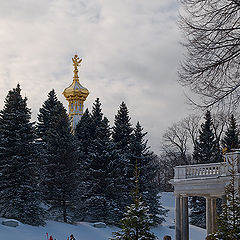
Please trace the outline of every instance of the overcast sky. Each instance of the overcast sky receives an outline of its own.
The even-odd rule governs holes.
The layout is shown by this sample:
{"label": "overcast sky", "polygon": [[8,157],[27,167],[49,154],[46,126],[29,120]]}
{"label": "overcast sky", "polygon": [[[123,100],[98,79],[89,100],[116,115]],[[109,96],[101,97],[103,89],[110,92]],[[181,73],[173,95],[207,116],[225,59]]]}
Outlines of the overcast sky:
{"label": "overcast sky", "polygon": [[8,91],[20,83],[23,95],[28,97],[28,105],[32,110],[32,119],[36,120],[37,113],[43,102],[47,98],[47,94],[53,87],[56,91],[59,98],[67,107],[67,103],[62,94],[63,90],[71,84],[73,75],[72,56],[77,53],[83,60],[79,70],[81,84],[89,89],[90,94],[85,103],[85,107],[91,108],[93,102],[98,96],[102,104],[103,111],[112,123],[121,101],[126,101],[134,125],[138,119],[148,134],[149,143],[154,151],[158,153],[162,134],[164,130],[174,122],[179,120],[187,115],[189,106],[185,104],[185,98],[183,92],[177,81],[177,69],[183,52],[179,43],[180,39],[180,34],[177,24],[178,9],[179,5],[178,0],[37,0],[0,0],[0,99],[0,107],[3,108],[3,102]]}

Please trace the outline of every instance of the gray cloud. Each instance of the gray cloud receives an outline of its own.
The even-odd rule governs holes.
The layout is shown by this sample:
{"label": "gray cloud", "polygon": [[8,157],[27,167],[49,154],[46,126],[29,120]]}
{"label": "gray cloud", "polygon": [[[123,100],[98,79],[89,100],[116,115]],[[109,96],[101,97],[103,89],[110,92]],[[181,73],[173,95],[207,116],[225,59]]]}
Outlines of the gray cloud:
{"label": "gray cloud", "polygon": [[178,120],[186,115],[187,109],[182,91],[176,80],[178,63],[182,53],[179,43],[180,35],[176,22],[178,7],[176,0],[140,0],[136,1],[130,0],[115,1],[109,0],[42,0],[37,2],[32,0],[20,0],[8,1],[0,0],[0,45],[1,49],[0,60],[0,107],[4,106],[3,102],[8,90],[15,87],[18,82],[22,85],[23,92],[29,99],[29,107],[32,108],[34,121],[38,111],[46,97],[48,92],[53,88],[57,91],[59,99],[67,106],[66,102],[62,94],[63,89],[72,83],[72,67],[71,58],[76,52],[83,60],[80,72],[81,84],[89,89],[90,93],[85,106],[91,108],[92,103],[96,97],[100,97],[105,115],[112,121],[121,101],[126,101],[134,124],[139,120],[147,131],[150,145],[157,151],[163,130],[173,122]]}

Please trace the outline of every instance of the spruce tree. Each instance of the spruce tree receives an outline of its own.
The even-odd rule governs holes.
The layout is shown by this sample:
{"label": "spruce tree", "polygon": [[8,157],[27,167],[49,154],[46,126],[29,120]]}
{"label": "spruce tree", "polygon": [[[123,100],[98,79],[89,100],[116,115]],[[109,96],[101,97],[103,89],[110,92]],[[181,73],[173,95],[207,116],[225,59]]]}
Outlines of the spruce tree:
{"label": "spruce tree", "polygon": [[235,148],[236,150],[239,146],[239,141],[238,137],[239,133],[237,127],[236,121],[234,117],[234,115],[231,115],[229,127],[227,129],[224,138],[222,140],[222,144],[223,148],[224,148],[228,151]]}
{"label": "spruce tree", "polygon": [[78,153],[78,148],[77,143],[74,137],[71,133],[70,122],[66,111],[61,102],[58,101],[53,89],[48,95],[48,99],[44,102],[43,106],[40,110],[40,114],[38,116],[39,123],[38,124],[38,130],[40,145],[43,150],[44,174],[43,184],[44,188],[44,194],[46,202],[50,204],[49,213],[56,219],[66,222],[72,221],[74,205],[74,196],[77,186],[76,180],[77,176],[76,169],[77,169],[77,165],[76,161]]}
{"label": "spruce tree", "polygon": [[38,119],[36,130],[37,136],[37,140],[36,142],[38,146],[39,152],[38,161],[41,166],[39,170],[41,179],[40,184],[41,191],[43,195],[43,199],[47,201],[47,196],[49,192],[48,192],[46,184],[45,179],[48,173],[47,172],[48,159],[49,155],[48,148],[49,135],[50,131],[53,127],[53,123],[55,122],[58,117],[59,113],[59,109],[61,109],[57,106],[62,104],[58,101],[54,88],[48,93],[48,97],[47,99],[39,110]]}
{"label": "spruce tree", "polygon": [[38,136],[40,141],[44,142],[48,137],[48,131],[54,127],[52,127],[60,112],[58,111],[61,111],[61,104],[58,100],[54,89],[53,89],[48,93],[48,97],[47,99],[39,110],[38,118],[37,129]]}
{"label": "spruce tree", "polygon": [[[210,111],[207,111],[205,115],[205,122],[201,125],[201,129],[199,131],[199,137],[195,144],[194,148],[193,157],[193,161],[198,164],[203,164],[219,162],[224,161],[220,150],[218,141],[214,138],[213,127],[212,119]],[[205,198],[201,197],[191,197],[190,200],[190,206],[191,210],[190,219],[191,224],[201,227],[206,227],[206,203]],[[217,204],[220,208],[220,204],[218,200]]]}
{"label": "spruce tree", "polygon": [[101,108],[101,104],[99,98],[97,98],[93,104],[92,112],[91,115],[92,123],[93,135],[93,139],[96,139],[101,133],[98,128],[100,128],[102,123],[103,117],[102,109]]}
{"label": "spruce tree", "polygon": [[88,149],[91,142],[93,138],[93,126],[92,119],[91,117],[88,109],[86,109],[83,115],[78,123],[76,127],[75,134],[75,135],[79,142],[79,144],[81,151],[84,155],[87,154],[88,154]]}
{"label": "spruce tree", "polygon": [[[116,169],[118,175],[117,184],[120,192],[113,196],[119,205],[119,210],[120,208],[123,214],[126,206],[131,204],[132,200],[129,194],[134,188],[134,184],[132,176],[133,176],[135,162],[131,162],[130,155],[131,155],[130,151],[130,146],[132,139],[132,135],[133,129],[131,124],[128,110],[126,104],[122,102],[114,120],[114,124],[112,134],[112,138],[118,152],[119,156],[117,160],[113,164]],[[118,195],[121,194],[121,196]]]}
{"label": "spruce tree", "polygon": [[223,158],[221,152],[219,148],[219,145],[217,141],[214,136],[212,119],[210,111],[207,111],[205,117],[205,122],[201,125],[201,129],[199,131],[199,137],[195,144],[194,148],[193,157],[193,161],[196,163],[202,164],[207,163],[212,163],[219,162],[223,161]]}
{"label": "spruce tree", "polygon": [[113,144],[110,139],[110,131],[109,122],[105,116],[101,121],[97,127],[94,139],[89,147],[88,164],[88,175],[86,185],[87,187],[85,195],[87,196],[85,203],[84,201],[85,213],[92,221],[102,221],[108,224],[112,224],[116,223],[119,219],[119,213],[118,206],[112,198],[114,191],[119,191],[119,189],[113,189],[113,177],[115,177],[112,173],[111,162],[115,160],[118,156],[115,149]]}
{"label": "spruce tree", "polygon": [[117,149],[118,149],[123,153],[127,151],[128,153],[131,141],[132,133],[133,130],[132,125],[130,121],[131,119],[129,116],[129,112],[125,103],[123,102],[122,102],[116,116],[115,117],[112,135],[113,140],[116,144]]}
{"label": "spruce tree", "polygon": [[144,133],[142,128],[139,122],[137,122],[136,126],[135,126],[130,146],[131,152],[131,157],[130,155],[131,162],[139,162],[139,169],[141,176],[140,180],[140,185],[139,190],[143,200],[149,207],[149,210],[153,217],[154,223],[160,223],[165,219],[161,216],[166,214],[166,210],[164,210],[160,203],[160,196],[157,196],[160,192],[156,179],[156,175],[158,171],[158,164],[156,160],[156,156],[150,151],[147,145],[147,140],[145,140],[146,132]]}
{"label": "spruce tree", "polygon": [[121,225],[120,223],[121,230],[113,233],[113,238],[110,239],[112,240],[152,240],[156,239],[156,236],[152,233],[150,231],[150,227],[153,226],[153,220],[151,215],[149,212],[149,207],[143,202],[141,197],[139,193],[139,176],[138,163],[136,159],[135,174],[135,181],[136,185],[134,194],[133,195],[133,201],[134,203],[129,206],[126,207],[126,213],[125,211],[124,216],[121,220]]}
{"label": "spruce tree", "polygon": [[87,209],[85,206],[85,202],[88,197],[87,193],[89,188],[88,189],[89,184],[88,180],[89,174],[89,161],[88,163],[89,152],[90,146],[93,140],[93,128],[92,119],[91,117],[88,109],[86,109],[83,115],[79,121],[76,127],[75,132],[75,136],[77,140],[79,148],[79,153],[77,159],[77,189],[75,194],[77,211],[75,213],[75,218],[82,222],[86,216]]}
{"label": "spruce tree", "polygon": [[41,195],[39,189],[39,175],[38,168],[39,166],[36,160],[38,156],[37,148],[35,142],[35,136],[33,123],[30,122],[31,115],[30,110],[27,106],[27,98],[22,98],[20,86],[18,83],[17,87],[9,92],[5,100],[5,104],[3,109],[0,113],[0,213],[2,217],[13,218],[18,220],[25,224],[38,225],[44,225],[44,211],[41,207]]}
{"label": "spruce tree", "polygon": [[97,98],[93,105],[92,113],[85,112],[85,113],[77,126],[76,133],[78,137],[80,148],[84,153],[81,159],[81,169],[85,171],[81,175],[82,180],[79,186],[81,190],[81,201],[78,206],[84,220],[99,221],[103,221],[110,224],[116,223],[119,219],[119,212],[118,207],[112,199],[113,192],[118,190],[114,189],[113,177],[113,169],[110,165],[117,157],[116,149],[110,138],[111,133],[108,119],[103,116],[100,100]]}

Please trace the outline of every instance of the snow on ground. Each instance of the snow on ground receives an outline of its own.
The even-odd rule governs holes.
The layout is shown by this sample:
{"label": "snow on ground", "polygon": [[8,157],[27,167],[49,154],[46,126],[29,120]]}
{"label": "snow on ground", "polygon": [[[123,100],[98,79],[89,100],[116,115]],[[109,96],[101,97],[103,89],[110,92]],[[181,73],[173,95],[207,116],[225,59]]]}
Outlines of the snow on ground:
{"label": "snow on ground", "polygon": [[[15,228],[2,225],[1,223],[4,219],[0,217],[0,240],[46,240],[46,232],[53,236],[53,238],[57,240],[67,240],[67,237],[71,234],[75,235],[76,240],[106,240],[113,235],[112,234],[113,231],[117,231],[116,227],[109,226],[105,228],[96,228],[90,223],[82,222],[76,225],[69,224],[50,221],[47,222],[46,226],[42,227],[35,227],[27,225],[20,223],[18,227]],[[161,201],[164,207],[169,210],[168,215],[165,222],[160,226],[153,228],[152,231],[157,235],[160,240],[162,240],[165,235],[170,235],[174,240],[174,229],[168,227],[174,227],[174,212],[175,202],[173,193],[162,193]],[[205,240],[206,230],[196,227],[190,225],[190,240]]]}
{"label": "snow on ground", "polygon": [[[163,223],[162,226],[160,226],[156,228],[153,229],[153,231],[160,239],[161,240],[163,239],[163,236],[168,235],[172,237],[172,239],[174,239],[175,229],[170,229],[169,226],[172,227],[176,226],[175,225],[175,220],[174,222],[175,216],[175,198],[173,193],[171,192],[164,192],[166,193],[162,193],[161,201],[163,206],[167,209],[169,210],[167,217],[165,218],[166,222]],[[206,236],[206,230],[201,228],[190,225],[189,229],[190,235],[190,240],[204,240]]]}

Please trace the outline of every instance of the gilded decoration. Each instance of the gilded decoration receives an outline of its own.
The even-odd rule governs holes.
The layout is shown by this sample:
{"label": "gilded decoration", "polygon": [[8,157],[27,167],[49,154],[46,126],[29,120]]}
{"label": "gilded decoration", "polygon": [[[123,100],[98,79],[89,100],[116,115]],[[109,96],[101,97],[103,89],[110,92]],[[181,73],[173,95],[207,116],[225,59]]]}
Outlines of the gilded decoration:
{"label": "gilded decoration", "polygon": [[83,113],[83,110],[84,102],[89,94],[89,93],[88,89],[82,86],[79,81],[78,70],[78,68],[83,60],[78,57],[78,55],[75,55],[72,59],[74,69],[73,72],[73,81],[71,85],[64,90],[63,94],[68,102],[69,104],[69,116],[72,122],[72,128],[73,132],[77,123],[80,119]]}

